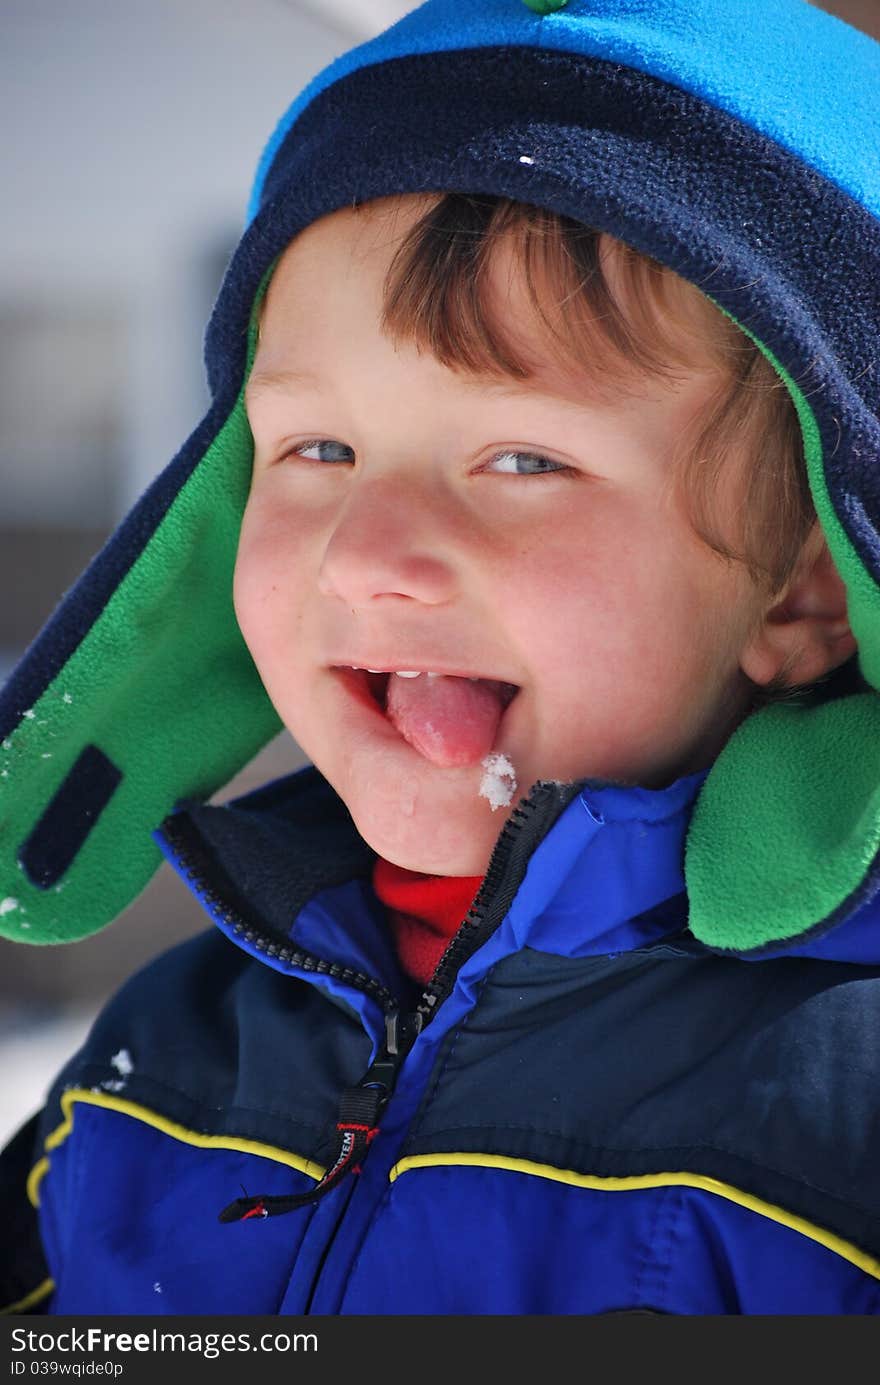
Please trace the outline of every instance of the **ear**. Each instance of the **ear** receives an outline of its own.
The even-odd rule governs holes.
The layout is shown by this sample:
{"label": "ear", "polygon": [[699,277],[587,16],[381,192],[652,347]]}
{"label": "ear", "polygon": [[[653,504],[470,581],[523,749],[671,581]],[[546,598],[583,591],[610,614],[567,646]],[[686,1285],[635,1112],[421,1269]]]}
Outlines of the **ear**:
{"label": "ear", "polygon": [[818,521],[805,542],[795,571],[781,596],[777,594],[758,627],[741,652],[740,665],[747,677],[761,687],[774,680],[791,687],[813,683],[847,660],[858,648],[847,617],[846,589],[834,565]]}

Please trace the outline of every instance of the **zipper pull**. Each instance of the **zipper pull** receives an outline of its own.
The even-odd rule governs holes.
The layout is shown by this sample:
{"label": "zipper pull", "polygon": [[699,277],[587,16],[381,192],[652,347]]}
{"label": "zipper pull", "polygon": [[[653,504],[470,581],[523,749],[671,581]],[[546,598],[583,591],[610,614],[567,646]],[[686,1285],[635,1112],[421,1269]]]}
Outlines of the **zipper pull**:
{"label": "zipper pull", "polygon": [[361,1163],[378,1131],[379,1117],[392,1093],[399,1070],[422,1026],[422,1017],[417,1014],[404,1017],[403,1024],[398,1010],[389,1010],[385,1018],[385,1044],[359,1083],[342,1092],[336,1126],[337,1144],[334,1156],[322,1178],[309,1192],[298,1195],[262,1195],[238,1198],[221,1211],[218,1219],[224,1223],[283,1214],[316,1202],[340,1183],[348,1173],[359,1173]]}

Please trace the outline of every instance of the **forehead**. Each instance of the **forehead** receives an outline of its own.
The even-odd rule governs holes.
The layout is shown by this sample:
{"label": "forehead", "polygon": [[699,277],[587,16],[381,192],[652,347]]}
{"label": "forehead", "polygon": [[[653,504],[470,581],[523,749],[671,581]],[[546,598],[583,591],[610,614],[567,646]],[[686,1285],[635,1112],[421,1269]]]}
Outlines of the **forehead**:
{"label": "forehead", "polygon": [[[323,349],[342,357],[340,332],[356,337],[359,330],[387,332],[383,320],[387,282],[394,258],[412,228],[441,198],[432,194],[384,198],[358,207],[341,209],[312,223],[291,242],[279,258],[262,308],[259,345],[252,380],[258,388],[261,378],[291,368],[290,357],[314,362]],[[530,265],[531,286],[525,270],[521,248],[513,234],[503,233],[496,238],[486,262],[481,294],[486,318],[514,348],[515,356],[526,368],[525,378],[497,370],[476,370],[452,366],[465,388],[507,387],[549,393],[576,403],[591,402],[610,405],[625,398],[660,398],[685,391],[698,379],[707,394],[718,381],[717,366],[680,368],[670,380],[635,368],[622,357],[620,376],[609,377],[607,369],[608,346],[604,351],[605,370],[595,369],[596,348],[589,355],[572,350],[570,324],[572,313],[586,310],[536,265]],[[603,276],[624,317],[629,313],[621,256],[611,253],[612,239],[606,236],[600,250]],[[395,343],[408,336],[418,341],[416,323],[408,334],[394,333]]]}
{"label": "forehead", "polygon": [[264,305],[263,322],[272,321],[277,308],[287,309],[293,298],[305,307],[318,306],[328,287],[339,286],[347,297],[368,295],[371,291],[380,293],[393,256],[408,232],[430,204],[426,198],[407,197],[381,200],[355,208],[345,208],[320,218],[308,226],[291,241],[281,255],[274,270]]}

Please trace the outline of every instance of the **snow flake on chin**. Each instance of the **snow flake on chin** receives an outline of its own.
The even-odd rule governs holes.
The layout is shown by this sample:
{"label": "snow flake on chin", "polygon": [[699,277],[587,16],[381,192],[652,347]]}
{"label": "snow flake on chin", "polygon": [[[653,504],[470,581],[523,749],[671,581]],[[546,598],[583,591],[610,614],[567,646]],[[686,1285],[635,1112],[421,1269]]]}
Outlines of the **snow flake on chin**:
{"label": "snow flake on chin", "polygon": [[479,789],[479,796],[486,797],[494,813],[497,808],[509,805],[517,789],[517,782],[514,768],[508,757],[500,753],[491,753],[482,760],[481,764],[485,772],[482,777]]}

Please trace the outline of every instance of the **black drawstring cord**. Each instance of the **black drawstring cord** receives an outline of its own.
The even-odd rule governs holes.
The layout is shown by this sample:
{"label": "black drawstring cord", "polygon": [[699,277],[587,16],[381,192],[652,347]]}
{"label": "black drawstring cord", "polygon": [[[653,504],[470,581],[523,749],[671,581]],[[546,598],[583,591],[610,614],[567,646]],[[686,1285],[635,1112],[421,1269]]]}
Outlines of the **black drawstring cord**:
{"label": "black drawstring cord", "polygon": [[357,1173],[370,1144],[377,1134],[379,1117],[393,1090],[398,1071],[422,1025],[422,1015],[415,1014],[401,1018],[397,1011],[391,1010],[385,1016],[385,1047],[357,1086],[347,1088],[342,1094],[336,1126],[337,1143],[334,1155],[323,1177],[309,1192],[297,1195],[257,1195],[238,1198],[222,1210],[218,1219],[224,1223],[281,1215],[316,1202],[335,1187],[350,1173]]}
{"label": "black drawstring cord", "polygon": [[335,1156],[320,1181],[308,1192],[297,1195],[261,1195],[237,1198],[220,1212],[219,1220],[224,1223],[281,1215],[316,1202],[335,1187],[347,1174],[359,1171],[360,1162],[378,1131],[376,1122],[389,1092],[383,1085],[371,1085],[346,1089],[342,1096],[336,1129],[339,1135]]}

